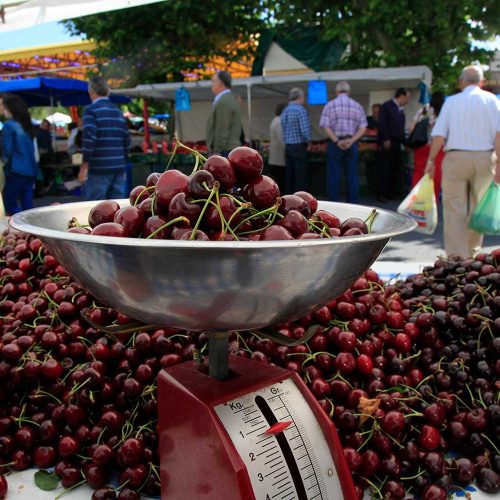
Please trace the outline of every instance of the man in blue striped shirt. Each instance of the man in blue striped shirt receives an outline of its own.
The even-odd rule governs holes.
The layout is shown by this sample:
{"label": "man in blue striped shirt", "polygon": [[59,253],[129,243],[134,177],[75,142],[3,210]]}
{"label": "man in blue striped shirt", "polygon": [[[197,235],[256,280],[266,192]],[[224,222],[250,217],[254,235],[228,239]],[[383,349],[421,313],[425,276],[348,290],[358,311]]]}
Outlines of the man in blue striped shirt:
{"label": "man in blue striped shirt", "polygon": [[285,145],[286,179],[285,188],[287,194],[308,189],[307,182],[307,146],[311,139],[311,128],[308,115],[303,105],[305,101],[304,96],[304,91],[296,86],[289,91],[289,103],[281,115],[281,121],[283,138]]}
{"label": "man in blue striped shirt", "polygon": [[83,116],[83,135],[82,146],[83,160],[79,173],[79,179],[84,185],[84,193],[87,200],[126,198],[128,194],[126,190],[126,158],[130,145],[130,137],[127,124],[120,109],[110,101],[108,84],[103,77],[95,76],[89,80],[89,93],[92,103],[85,108]]}

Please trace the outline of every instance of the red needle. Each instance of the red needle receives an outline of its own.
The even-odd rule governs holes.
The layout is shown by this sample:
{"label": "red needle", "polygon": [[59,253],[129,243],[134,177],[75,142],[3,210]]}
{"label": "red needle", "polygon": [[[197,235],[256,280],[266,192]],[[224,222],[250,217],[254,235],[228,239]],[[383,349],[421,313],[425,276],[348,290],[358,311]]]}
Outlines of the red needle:
{"label": "red needle", "polygon": [[282,432],[294,422],[288,421],[290,422],[278,422],[272,425],[269,429],[264,432],[264,434],[271,434],[276,435]]}

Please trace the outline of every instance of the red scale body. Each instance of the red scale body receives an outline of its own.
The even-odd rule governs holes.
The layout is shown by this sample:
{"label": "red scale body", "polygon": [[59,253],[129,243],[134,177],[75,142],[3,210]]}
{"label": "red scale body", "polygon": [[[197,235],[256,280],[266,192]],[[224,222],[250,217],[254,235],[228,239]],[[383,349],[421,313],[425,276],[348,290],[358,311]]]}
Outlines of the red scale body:
{"label": "red scale body", "polygon": [[320,427],[334,461],[344,500],[356,498],[352,477],[345,461],[336,428],[296,373],[235,356],[229,356],[230,377],[222,382],[209,376],[206,369],[193,361],[171,367],[161,372],[158,379],[158,398],[162,499],[182,500],[186,499],[209,500],[232,499],[251,500],[256,498],[246,466],[218,416],[214,408],[221,404],[291,378],[309,405]]}

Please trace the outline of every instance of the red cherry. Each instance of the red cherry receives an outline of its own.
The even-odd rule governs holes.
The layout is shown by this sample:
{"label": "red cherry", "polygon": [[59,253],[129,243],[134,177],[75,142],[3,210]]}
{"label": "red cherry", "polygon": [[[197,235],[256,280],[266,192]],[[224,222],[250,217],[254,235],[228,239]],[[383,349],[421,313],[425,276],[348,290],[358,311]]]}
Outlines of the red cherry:
{"label": "red cherry", "polygon": [[309,228],[307,219],[299,212],[295,210],[290,210],[278,224],[286,229],[296,238],[307,232]]}
{"label": "red cherry", "polygon": [[340,230],[341,224],[340,219],[336,216],[324,210],[318,210],[313,214],[312,219],[318,221],[320,221],[327,225],[330,228],[339,228]]}
{"label": "red cherry", "polygon": [[[145,222],[142,231],[142,237],[146,238],[165,225],[169,220],[160,216],[155,215],[148,218]],[[172,231],[172,226],[167,226],[162,229],[155,234],[151,239],[168,239]]]}
{"label": "red cherry", "polygon": [[259,177],[263,169],[263,160],[259,153],[254,149],[243,146],[234,149],[228,154],[228,159],[236,174],[239,183],[243,184],[252,181],[258,177]]}
{"label": "red cherry", "polygon": [[212,174],[207,170],[199,170],[191,175],[189,182],[189,194],[193,197],[207,198],[211,190],[214,185],[215,180]]}
{"label": "red cherry", "polygon": [[290,210],[295,210],[299,212],[303,215],[308,219],[311,215],[312,212],[308,204],[302,197],[295,195],[285,195],[281,197],[281,203],[277,211],[282,215],[286,215]]}
{"label": "red cherry", "polygon": [[137,205],[149,197],[149,193],[150,191],[146,189],[146,186],[140,185],[138,185],[131,190],[129,194],[129,199],[130,205]]}
{"label": "red cherry", "polygon": [[67,232],[72,233],[81,234],[89,235],[91,232],[88,228],[84,227],[72,227],[67,230]]}
{"label": "red cherry", "polygon": [[221,186],[227,191],[229,191],[236,185],[236,175],[233,166],[227,158],[217,155],[213,155],[208,158],[203,167],[203,170],[206,170],[211,173],[214,179],[219,182]]}
{"label": "red cherry", "polygon": [[4,499],[6,497],[8,490],[8,485],[7,480],[6,480],[4,475],[2,474],[0,474],[0,499]]}
{"label": "red cherry", "polygon": [[90,226],[93,228],[103,223],[113,222],[115,213],[119,210],[120,207],[116,201],[112,200],[105,200],[100,202],[93,206],[89,213],[88,221]]}
{"label": "red cherry", "polygon": [[279,188],[276,182],[268,176],[260,176],[259,176],[248,182],[243,189],[243,194],[246,199],[251,202],[254,207],[260,209],[268,208],[274,205],[280,194]]}
{"label": "red cherry", "polygon": [[421,430],[418,440],[420,447],[426,450],[434,450],[440,445],[441,441],[441,435],[439,431],[436,427],[428,425],[424,425]]}
{"label": "red cherry", "polygon": [[120,208],[116,213],[114,217],[114,221],[122,226],[127,229],[132,237],[138,236],[139,232],[140,233],[145,220],[144,213],[136,207],[132,206],[128,206]]}
{"label": "red cherry", "polygon": [[402,413],[398,411],[390,411],[385,414],[381,421],[381,425],[384,430],[385,431],[392,436],[398,436],[405,427],[405,419]]}
{"label": "red cherry", "polygon": [[276,225],[272,225],[267,228],[261,233],[260,238],[261,241],[270,240],[294,240],[293,236],[284,228]]}
{"label": "red cherry", "polygon": [[114,222],[106,222],[98,225],[93,228],[91,232],[92,235],[102,236],[117,237],[130,237],[130,231],[121,225]]}
{"label": "red cherry", "polygon": [[157,198],[157,203],[166,209],[168,209],[170,203],[176,194],[183,192],[187,194],[189,186],[189,177],[178,170],[166,170],[160,177],[155,187],[155,191]]}
{"label": "red cherry", "polygon": [[308,205],[311,211],[311,213],[315,213],[317,210],[318,206],[318,202],[316,198],[311,194],[309,192],[303,191],[299,191],[293,194],[305,200]]}
{"label": "red cherry", "polygon": [[180,192],[173,197],[169,205],[168,209],[168,213],[170,220],[174,219],[178,217],[183,216],[187,218],[190,222],[190,224],[194,226],[201,212],[201,206],[198,204],[190,203],[187,197],[185,192]]}

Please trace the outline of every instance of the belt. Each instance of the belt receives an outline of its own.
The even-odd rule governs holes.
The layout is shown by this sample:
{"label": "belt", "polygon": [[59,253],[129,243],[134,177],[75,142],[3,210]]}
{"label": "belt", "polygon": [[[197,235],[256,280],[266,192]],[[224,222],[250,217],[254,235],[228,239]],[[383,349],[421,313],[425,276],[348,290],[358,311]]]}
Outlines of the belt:
{"label": "belt", "polygon": [[480,153],[493,152],[493,149],[485,150],[469,150],[453,149],[450,149],[445,151],[446,152],[459,152],[476,153]]}
{"label": "belt", "polygon": [[340,140],[348,139],[352,137],[352,135],[345,135],[343,136],[338,136],[336,137]]}

